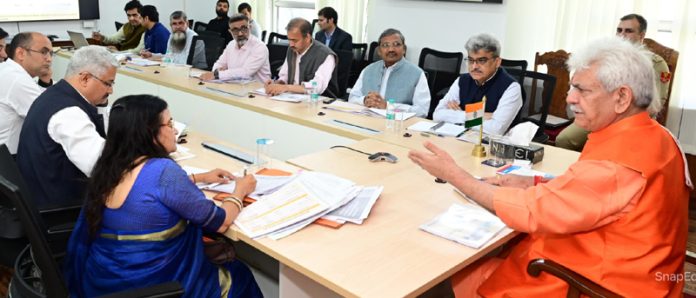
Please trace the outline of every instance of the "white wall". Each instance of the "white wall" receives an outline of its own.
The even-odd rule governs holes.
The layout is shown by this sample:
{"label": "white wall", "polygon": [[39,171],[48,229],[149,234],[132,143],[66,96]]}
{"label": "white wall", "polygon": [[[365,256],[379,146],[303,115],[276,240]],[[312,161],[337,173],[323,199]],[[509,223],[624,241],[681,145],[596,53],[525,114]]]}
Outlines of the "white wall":
{"label": "white wall", "polygon": [[[376,41],[382,31],[388,28],[394,28],[399,30],[404,34],[408,48],[406,58],[416,64],[422,48],[427,47],[442,51],[453,52],[464,52],[464,44],[470,36],[481,33],[488,33],[499,39],[502,44],[503,54],[505,53],[506,12],[509,0],[505,0],[503,4],[490,4],[451,2],[420,0],[371,0],[369,4],[368,25],[367,32],[368,42]],[[467,68],[464,63],[463,69]]]}

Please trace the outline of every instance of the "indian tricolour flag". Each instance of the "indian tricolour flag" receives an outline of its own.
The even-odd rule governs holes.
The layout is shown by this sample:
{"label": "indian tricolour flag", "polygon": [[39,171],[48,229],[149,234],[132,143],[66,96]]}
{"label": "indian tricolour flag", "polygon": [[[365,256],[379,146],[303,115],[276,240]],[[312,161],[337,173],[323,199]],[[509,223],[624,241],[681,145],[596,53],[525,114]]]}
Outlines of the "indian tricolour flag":
{"label": "indian tricolour flag", "polygon": [[484,101],[465,105],[465,110],[466,116],[465,127],[468,128],[476,126],[482,125],[484,113]]}

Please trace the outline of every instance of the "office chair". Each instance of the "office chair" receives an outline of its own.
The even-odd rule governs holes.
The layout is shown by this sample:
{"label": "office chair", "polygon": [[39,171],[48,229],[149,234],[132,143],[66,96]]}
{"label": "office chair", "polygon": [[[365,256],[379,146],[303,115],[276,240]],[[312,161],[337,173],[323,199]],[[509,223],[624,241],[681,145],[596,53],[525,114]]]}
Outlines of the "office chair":
{"label": "office chair", "polygon": [[[194,37],[192,42],[194,44],[200,40],[204,41],[205,49],[205,54],[207,65],[206,70],[211,70],[212,67],[224,50],[226,45],[224,38],[220,36],[216,36],[212,34],[200,34]],[[190,58],[193,59],[191,55],[193,54],[189,53]],[[210,32],[209,30],[205,32]]]}
{"label": "office chair", "polygon": [[368,58],[367,60],[368,64],[376,61],[381,60],[381,58],[378,51],[379,51],[379,43],[376,41],[370,42],[368,54]]}
{"label": "office chair", "polygon": [[187,65],[191,65],[191,67],[194,67],[204,69],[208,69],[208,68],[212,69],[212,65],[208,64],[207,57],[206,60],[206,64],[204,68],[202,65],[193,65],[193,61],[195,53],[196,48],[198,45],[198,43],[203,43],[203,47],[205,48],[205,43],[202,39],[197,36],[192,37],[192,42],[188,52],[187,57],[186,63]]}
{"label": "office chair", "polygon": [[[508,71],[509,74],[514,77],[521,87],[523,101],[526,101],[526,94],[524,86],[524,78],[523,74],[527,69],[529,63],[525,60],[515,60],[501,59],[501,67]],[[515,76],[510,73],[509,69],[517,69],[522,70],[521,75]]]}
{"label": "office chair", "polygon": [[353,63],[354,52],[345,50],[338,50],[336,53],[338,57],[337,70],[337,79],[338,89],[334,94],[336,98],[343,98],[345,99],[348,82],[351,71],[351,67]]}
{"label": "office chair", "polygon": [[588,279],[557,263],[553,261],[540,258],[530,261],[527,268],[527,272],[530,276],[537,277],[543,272],[550,274],[565,281],[569,287],[566,297],[573,298],[577,298],[583,295],[595,298],[605,297],[608,298],[621,297],[621,296],[608,290]]}
{"label": "office chair", "polygon": [[[18,187],[3,176],[0,176],[0,195],[3,199],[8,200],[16,207],[16,212],[23,226],[30,243],[22,252],[15,263],[15,272],[9,290],[11,297],[68,297],[68,291],[60,267],[61,257],[56,258],[47,239],[48,238],[47,229],[33,203],[29,197],[25,197]],[[183,290],[177,282],[158,285],[156,289],[151,288],[139,289],[118,293],[116,297],[141,297],[145,294],[155,297],[179,297],[183,294]],[[151,292],[157,290],[156,294]]]}
{"label": "office chair", "polygon": [[116,31],[120,30],[120,29],[124,24],[120,22],[116,21],[113,23],[115,23]]}
{"label": "office chair", "polygon": [[193,28],[193,29],[195,32],[200,34],[202,32],[207,30],[207,24],[199,21],[198,21],[194,23]]}
{"label": "office chair", "polygon": [[[554,128],[547,128],[545,133],[549,135],[549,142],[554,143],[557,135],[566,127],[571,124],[573,120],[569,118],[567,111],[566,96],[569,89],[569,72],[566,66],[566,62],[571,54],[563,50],[556,51],[548,52],[541,54],[538,52],[535,54],[534,71],[539,71],[538,68],[541,65],[545,65],[547,69],[547,74],[552,75],[556,78],[556,85],[549,109],[549,114],[562,119],[567,119],[566,121],[557,123]],[[530,93],[530,98],[536,97],[536,83],[533,81]]]}
{"label": "office chair", "polygon": [[[285,60],[288,50],[288,45],[278,44],[266,44],[269,52],[269,61],[272,78],[277,78],[279,71]],[[270,34],[273,35],[273,33]]]}
{"label": "office chair", "polygon": [[445,94],[454,81],[458,78],[463,60],[463,54],[460,52],[443,52],[432,49],[426,47],[421,50],[418,66],[426,73],[431,96],[430,106],[427,117],[432,120],[432,115],[440,100]]}
{"label": "office chair", "polygon": [[353,61],[348,78],[347,87],[353,87],[363,69],[369,64],[366,60],[366,53],[369,46],[365,43],[361,43],[357,44],[353,43],[352,45],[353,53]]}
{"label": "office chair", "polygon": [[261,41],[264,42],[266,41],[267,31],[268,30],[263,30],[261,34]]}
{"label": "office chair", "polygon": [[[556,87],[556,78],[552,75],[531,71],[523,71],[514,67],[506,71],[512,76],[515,77],[521,76],[523,79],[523,83],[525,78],[530,78],[535,86],[538,81],[542,81],[542,91],[540,96],[531,97],[524,101],[523,105],[511,127],[520,122],[527,121],[534,123],[539,127],[533,139],[533,142],[546,143],[550,137],[545,133],[545,128],[549,127],[547,120],[551,99]],[[524,84],[521,84],[522,88],[524,91]]]}
{"label": "office chair", "polygon": [[675,50],[665,46],[649,38],[645,38],[643,41],[644,46],[654,53],[660,56],[664,59],[667,64],[671,77],[668,87],[667,97],[665,101],[663,102],[661,112],[657,115],[656,119],[660,124],[665,125],[667,120],[669,104],[673,84],[675,80],[674,78],[677,64],[679,56],[679,52]]}
{"label": "office chair", "polygon": [[283,35],[275,32],[271,32],[269,35],[267,42],[267,45],[276,44],[282,44],[286,45],[288,44],[287,39],[288,41],[287,35]]}

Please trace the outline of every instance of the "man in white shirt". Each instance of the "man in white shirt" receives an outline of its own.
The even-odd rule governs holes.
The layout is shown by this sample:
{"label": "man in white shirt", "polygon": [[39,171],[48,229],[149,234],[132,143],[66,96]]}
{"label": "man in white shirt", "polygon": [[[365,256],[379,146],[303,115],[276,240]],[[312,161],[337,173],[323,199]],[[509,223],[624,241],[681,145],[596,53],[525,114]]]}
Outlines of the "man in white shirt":
{"label": "man in white shirt", "polygon": [[[4,63],[0,64],[0,108],[0,144],[7,144],[10,154],[16,154],[23,122],[32,103],[52,82],[51,78],[52,46],[50,41],[44,34],[33,32],[23,32],[14,36],[7,50],[9,58]],[[39,83],[35,82],[33,77],[39,77]]]}
{"label": "man in white shirt", "polygon": [[29,110],[22,128],[17,155],[17,164],[27,184],[31,186],[31,194],[39,210],[79,205],[83,202],[86,182],[103,148],[105,133],[103,117],[98,114],[96,106],[108,103],[108,97],[112,92],[118,64],[116,60],[105,48],[97,46],[87,46],[76,51],[68,64],[65,78],[54,85],[39,96]]}
{"label": "man in white shirt", "polygon": [[234,40],[229,43],[222,54],[212,68],[213,73],[205,73],[200,76],[202,80],[220,79],[224,80],[239,79],[250,79],[261,82],[266,82],[271,78],[268,47],[256,37],[250,34],[250,25],[248,17],[242,14],[237,14],[230,18],[229,30],[232,35]]}
{"label": "man in white shirt", "polygon": [[[193,42],[193,37],[199,35],[188,27],[188,22],[186,14],[182,11],[174,11],[170,16],[170,22],[172,33],[167,43],[168,45],[166,55],[170,57],[171,63],[180,64],[187,64],[187,60],[189,55],[190,49]],[[204,42],[202,40],[198,40],[195,45],[193,58],[191,64],[193,68],[206,69],[207,67]]]}
{"label": "man in white shirt", "polygon": [[265,87],[265,92],[270,95],[275,95],[286,92],[303,94],[305,91],[303,84],[312,81],[317,82],[318,93],[333,97],[338,93],[337,74],[337,57],[335,53],[324,44],[313,40],[311,24],[307,20],[300,18],[295,18],[290,21],[286,27],[289,45],[286,58],[279,72],[279,78],[275,82],[267,81]]}
{"label": "man in white shirt", "polygon": [[441,99],[433,114],[433,120],[460,124],[466,122],[466,115],[464,111],[465,105],[482,101],[483,97],[486,96],[485,112],[493,116],[488,120],[484,121],[483,130],[486,134],[501,135],[507,131],[515,119],[523,104],[521,96],[521,86],[500,66],[501,62],[500,54],[501,48],[499,41],[489,34],[480,34],[470,38],[465,45],[468,55],[467,59],[469,73],[464,73],[453,83],[445,97]]}
{"label": "man in white shirt", "polygon": [[423,71],[416,65],[403,58],[406,51],[405,39],[399,30],[393,29],[387,29],[379,37],[379,53],[382,59],[367,66],[360,74],[350,93],[349,102],[364,105],[370,108],[386,109],[387,99],[394,99],[397,108],[404,111],[412,112],[421,117],[426,117],[429,109],[431,97],[426,78]]}

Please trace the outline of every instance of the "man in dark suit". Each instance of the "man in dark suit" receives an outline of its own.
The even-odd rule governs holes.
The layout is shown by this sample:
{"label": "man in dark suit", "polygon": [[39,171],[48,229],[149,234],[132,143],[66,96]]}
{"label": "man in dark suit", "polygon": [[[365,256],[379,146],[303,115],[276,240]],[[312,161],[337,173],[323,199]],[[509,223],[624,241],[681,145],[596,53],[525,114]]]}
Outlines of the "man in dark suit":
{"label": "man in dark suit", "polygon": [[338,14],[332,7],[325,7],[318,11],[318,24],[321,30],[315,34],[315,40],[316,40],[326,45],[336,53],[340,50],[352,51],[352,36],[348,33],[338,27],[337,26]]}

